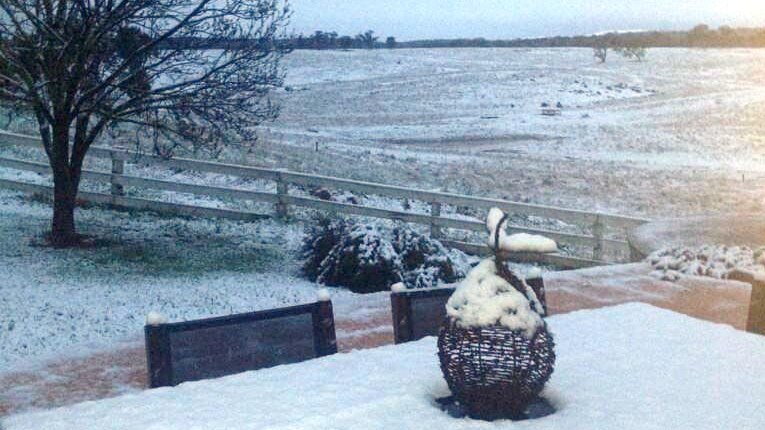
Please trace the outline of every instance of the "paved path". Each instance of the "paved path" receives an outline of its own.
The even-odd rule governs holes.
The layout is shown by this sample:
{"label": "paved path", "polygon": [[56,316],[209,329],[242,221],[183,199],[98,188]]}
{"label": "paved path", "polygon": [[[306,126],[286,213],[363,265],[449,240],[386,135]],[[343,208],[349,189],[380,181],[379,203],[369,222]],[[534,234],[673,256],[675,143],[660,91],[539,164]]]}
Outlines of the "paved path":
{"label": "paved path", "polygon": [[[597,308],[628,302],[640,301],[707,320],[729,324],[741,329],[745,326],[750,289],[744,284],[701,278],[689,278],[675,284],[657,280],[649,275],[650,268],[642,263],[604,268],[598,268],[552,274],[546,277],[548,303],[552,314],[569,312],[581,309]],[[32,409],[45,409],[142,390],[146,388],[145,355],[142,343],[138,340],[133,345],[83,358],[51,363],[36,371],[0,375],[0,416]],[[357,298],[335,306],[336,325],[339,351],[375,347],[393,342],[389,300],[386,292]]]}

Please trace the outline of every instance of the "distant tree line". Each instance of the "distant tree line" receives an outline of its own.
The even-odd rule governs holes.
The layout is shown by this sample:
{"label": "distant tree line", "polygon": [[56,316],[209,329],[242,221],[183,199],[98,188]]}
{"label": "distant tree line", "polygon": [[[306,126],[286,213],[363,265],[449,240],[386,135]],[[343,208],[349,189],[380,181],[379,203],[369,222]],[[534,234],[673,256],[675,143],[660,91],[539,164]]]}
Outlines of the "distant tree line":
{"label": "distant tree line", "polygon": [[378,38],[373,30],[368,30],[352,37],[347,35],[341,36],[336,32],[315,31],[313,34],[307,36],[302,34],[289,38],[285,42],[291,49],[313,49],[317,50],[340,49],[364,49],[395,48],[397,44],[395,37],[388,37],[385,42],[380,42]]}
{"label": "distant tree line", "polygon": [[[317,30],[313,34],[307,35],[301,34],[279,39],[276,43],[282,48],[287,49],[328,50],[397,48],[398,44],[395,37],[387,37],[383,43],[373,30],[368,30],[355,36],[341,35],[334,31],[328,32]],[[240,39],[236,40],[228,39],[194,38],[175,38],[166,42],[161,46],[175,48],[182,47],[188,49],[242,49],[248,46],[259,43],[258,41]]]}
{"label": "distant tree line", "polygon": [[737,47],[765,47],[765,28],[734,28],[727,26],[722,26],[715,30],[704,24],[700,24],[689,31],[656,31],[621,33],[614,32],[605,34],[584,36],[560,36],[530,39],[496,40],[491,40],[483,38],[459,39],[440,39],[422,40],[398,43],[396,47],[403,48],[477,47],[603,47],[642,47],[646,48],[659,47],[705,47],[714,48]]}
{"label": "distant tree line", "polygon": [[[337,32],[317,31],[309,35],[302,34],[280,39],[276,42],[284,48],[324,50],[340,49],[427,48],[491,47],[578,47],[595,48],[602,54],[603,50],[623,48],[686,47],[725,48],[740,47],[765,47],[765,28],[734,28],[724,25],[715,30],[704,24],[700,24],[688,31],[656,31],[621,33],[614,32],[605,34],[581,36],[562,36],[528,39],[496,40],[480,38],[446,39],[433,39],[399,42],[392,36],[382,41],[372,29],[353,36],[345,35],[341,36]],[[235,49],[262,42],[247,40],[177,38],[166,42],[164,46],[181,47],[192,49]],[[627,49],[621,52],[628,53],[635,50]]]}

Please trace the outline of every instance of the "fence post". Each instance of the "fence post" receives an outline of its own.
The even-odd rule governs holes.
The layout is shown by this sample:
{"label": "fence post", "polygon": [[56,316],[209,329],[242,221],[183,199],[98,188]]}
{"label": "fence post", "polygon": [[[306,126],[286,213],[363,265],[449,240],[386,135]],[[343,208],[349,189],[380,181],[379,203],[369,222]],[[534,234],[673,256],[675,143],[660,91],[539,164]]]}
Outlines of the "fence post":
{"label": "fence post", "polygon": [[592,234],[595,239],[595,244],[593,248],[593,260],[599,261],[603,261],[604,253],[604,244],[605,226],[602,220],[600,215],[596,215],[596,220],[592,227]]}
{"label": "fence post", "polygon": [[[435,224],[435,220],[431,220],[430,230],[430,234],[431,238],[436,239],[440,239],[442,235],[441,228]],[[440,217],[441,213],[441,203],[437,202],[431,202],[430,207],[430,215],[433,217]]]}
{"label": "fence post", "polygon": [[282,176],[281,172],[278,172],[276,181],[278,201],[276,205],[276,211],[278,219],[285,219],[289,216],[288,209],[288,205],[285,198],[288,194],[288,184],[284,180]]}
{"label": "fence post", "polygon": [[110,151],[111,167],[111,175],[110,179],[111,189],[111,195],[116,197],[119,196],[124,196],[124,186],[120,184],[116,183],[116,177],[124,174],[124,165],[125,161],[124,154],[124,148],[120,147],[115,147]]}

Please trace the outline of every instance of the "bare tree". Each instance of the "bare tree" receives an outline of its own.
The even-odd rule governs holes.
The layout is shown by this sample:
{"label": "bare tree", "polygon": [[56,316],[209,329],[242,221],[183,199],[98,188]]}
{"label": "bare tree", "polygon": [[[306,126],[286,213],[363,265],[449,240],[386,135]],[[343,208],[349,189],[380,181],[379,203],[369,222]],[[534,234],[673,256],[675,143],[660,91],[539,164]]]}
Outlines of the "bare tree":
{"label": "bare tree", "polygon": [[[127,130],[158,154],[169,155],[179,146],[220,150],[226,141],[254,142],[254,126],[278,116],[278,109],[268,98],[269,91],[283,83],[283,70],[279,62],[286,50],[277,43],[289,18],[289,7],[283,0],[0,0],[0,101],[33,114],[54,176],[54,206],[50,239],[53,246],[72,246],[81,240],[75,229],[74,211],[84,157],[95,140],[106,131]],[[197,49],[211,42],[224,47],[216,50]]]}
{"label": "bare tree", "polygon": [[604,46],[597,46],[593,47],[593,54],[596,59],[601,63],[605,63],[607,58],[608,50],[607,46],[602,45]]}
{"label": "bare tree", "polygon": [[622,46],[614,48],[614,51],[618,52],[624,57],[629,59],[633,59],[639,62],[641,62],[646,58],[647,54],[647,50],[644,46],[634,45],[630,45],[628,46]]}

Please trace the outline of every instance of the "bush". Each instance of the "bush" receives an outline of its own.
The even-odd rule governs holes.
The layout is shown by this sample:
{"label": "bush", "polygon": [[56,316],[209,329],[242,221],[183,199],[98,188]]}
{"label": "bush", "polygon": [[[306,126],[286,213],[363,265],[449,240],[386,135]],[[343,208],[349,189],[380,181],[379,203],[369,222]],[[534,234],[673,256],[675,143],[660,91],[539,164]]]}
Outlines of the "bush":
{"label": "bush", "polygon": [[394,247],[401,257],[405,272],[403,276],[404,282],[409,288],[428,288],[433,287],[442,282],[447,283],[455,282],[458,278],[454,265],[448,255],[447,249],[438,241],[405,228],[399,228],[393,231],[394,239]]}
{"label": "bush", "polygon": [[388,290],[392,284],[403,281],[409,288],[429,288],[441,283],[455,282],[462,274],[455,267],[446,248],[438,241],[417,233],[407,228],[397,228],[392,232],[374,227],[361,225],[350,225],[344,221],[321,220],[309,233],[304,242],[303,249],[304,264],[303,271],[310,280],[332,286],[346,287],[355,292],[366,293]]}
{"label": "bush", "polygon": [[332,220],[325,218],[318,220],[316,225],[308,234],[303,242],[302,253],[304,261],[302,269],[304,273],[310,280],[314,282],[318,280],[321,264],[331,251],[342,239],[347,232],[349,227],[344,219]]}
{"label": "bush", "polygon": [[352,227],[332,249],[320,264],[317,281],[323,284],[331,286],[344,286],[357,293],[368,293],[387,290],[393,284],[401,280],[402,265],[399,256],[389,241],[383,237],[376,228],[369,226],[357,226]]}

